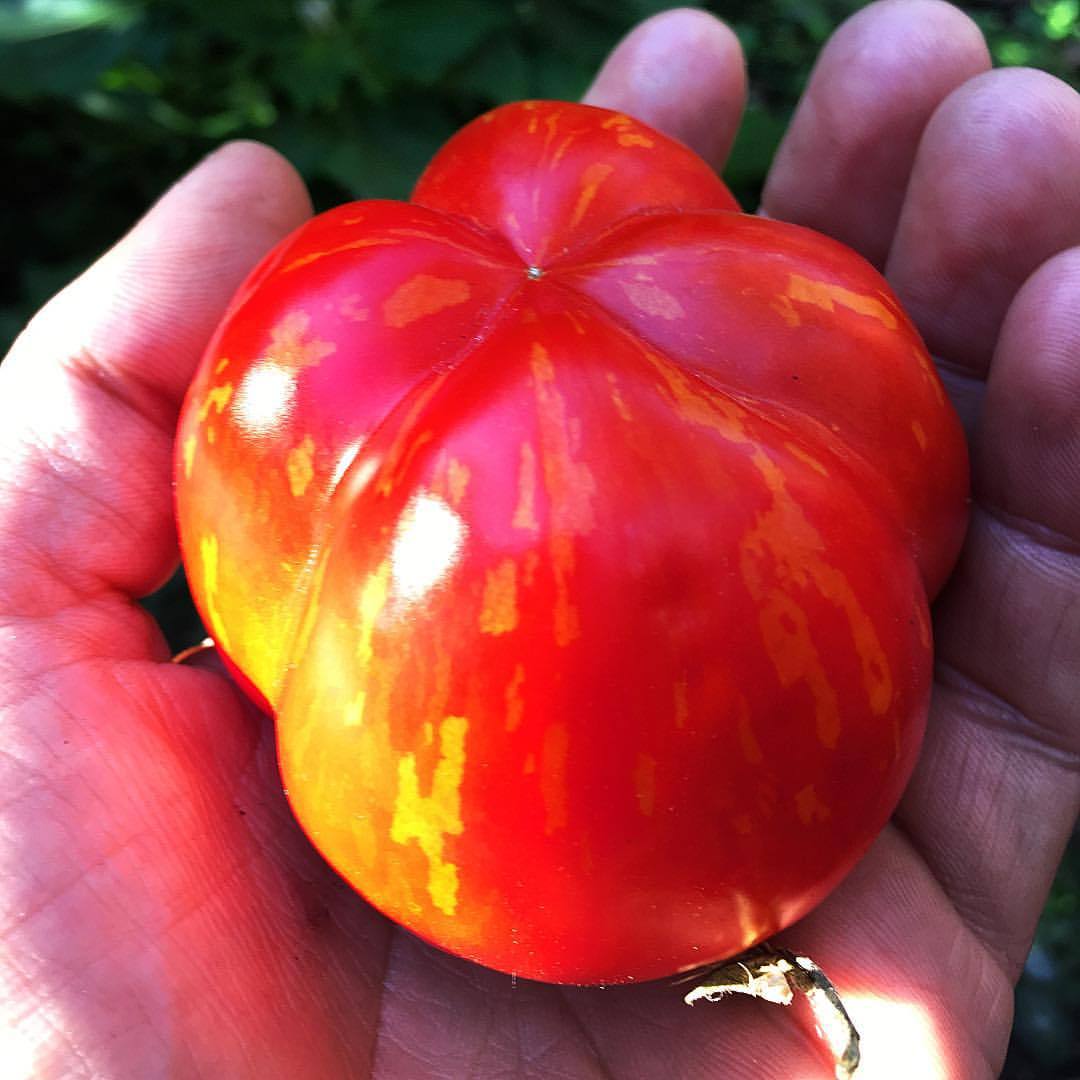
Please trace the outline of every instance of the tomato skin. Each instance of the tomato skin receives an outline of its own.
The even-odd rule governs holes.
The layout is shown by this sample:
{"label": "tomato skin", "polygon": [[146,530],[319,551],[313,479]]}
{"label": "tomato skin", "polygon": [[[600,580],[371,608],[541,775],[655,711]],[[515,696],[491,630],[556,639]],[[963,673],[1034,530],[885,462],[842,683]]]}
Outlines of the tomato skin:
{"label": "tomato skin", "polygon": [[274,710],[284,782],[298,820],[330,863],[380,910],[427,939],[488,966],[547,981],[606,984],[658,977],[733,955],[803,916],[849,871],[890,816],[915,762],[928,706],[932,654],[928,605],[954,563],[966,522],[967,467],[963,436],[919,337],[880,276],[854,253],[805,229],[741,215],[721,182],[685,148],[631,119],[584,106],[533,101],[501,108],[465,128],[437,154],[409,203],[359,202],[319,215],[272,252],[241,290],[209,347],[180,421],[176,479],[181,542],[195,597],[222,651]]}

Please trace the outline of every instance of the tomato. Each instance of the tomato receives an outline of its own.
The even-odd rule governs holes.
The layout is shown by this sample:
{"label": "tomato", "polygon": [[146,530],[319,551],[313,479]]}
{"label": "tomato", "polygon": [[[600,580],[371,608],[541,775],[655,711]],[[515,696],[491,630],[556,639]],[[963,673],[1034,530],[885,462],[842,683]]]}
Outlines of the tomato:
{"label": "tomato", "polygon": [[194,594],[211,632],[241,680],[275,717],[283,783],[300,824],[335,869],[390,918],[446,949],[502,971],[563,983],[614,983],[662,976],[734,954],[804,916],[850,870],[892,813],[917,754],[928,705],[932,651],[928,604],[954,563],[966,521],[967,464],[962,433],[921,340],[880,275],[847,248],[803,228],[742,214],[720,180],[690,150],[626,116],[566,103],[528,102],[502,107],[463,128],[436,156],[408,202],[358,201],[315,217],[272,252],[236,295],[193,383],[179,428],[176,474],[180,537]]}

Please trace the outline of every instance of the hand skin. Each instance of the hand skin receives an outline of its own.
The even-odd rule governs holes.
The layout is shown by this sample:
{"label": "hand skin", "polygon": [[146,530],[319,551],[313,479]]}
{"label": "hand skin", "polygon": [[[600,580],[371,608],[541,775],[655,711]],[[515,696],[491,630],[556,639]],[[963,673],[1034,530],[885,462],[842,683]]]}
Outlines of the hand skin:
{"label": "hand skin", "polygon": [[[668,984],[598,991],[517,982],[440,953],[387,924],[323,864],[290,818],[276,773],[272,728],[216,669],[171,664],[160,632],[135,601],[165,580],[177,560],[169,479],[175,415],[199,354],[233,289],[263,252],[311,213],[300,179],[274,152],[253,143],[228,144],[173,187],[130,234],[37,316],[0,369],[0,790],[0,1057],[7,1078],[429,1078],[815,1078],[832,1074],[802,1012],[741,1000],[688,1009]],[[1080,799],[1080,98],[1067,86],[1035,70],[990,70],[985,45],[968,17],[938,0],[882,0],[849,19],[826,46],[767,183],[763,211],[837,235],[883,267],[938,357],[971,436],[975,501],[967,548],[936,611],[937,683],[925,750],[897,816],[848,881],[781,942],[813,956],[837,982],[864,1037],[862,1078],[996,1076],[1008,1042],[1013,988]],[[732,33],[708,14],[680,10],[650,19],[616,49],[586,99],[630,112],[686,141],[721,168],[744,104],[743,61]]]}

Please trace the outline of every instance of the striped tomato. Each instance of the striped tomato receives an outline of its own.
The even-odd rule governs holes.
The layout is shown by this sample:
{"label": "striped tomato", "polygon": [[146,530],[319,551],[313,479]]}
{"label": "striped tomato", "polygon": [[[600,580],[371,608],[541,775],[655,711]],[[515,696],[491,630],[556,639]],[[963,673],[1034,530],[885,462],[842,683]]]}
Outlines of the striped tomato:
{"label": "striped tomato", "polygon": [[503,107],[466,126],[435,157],[409,202],[359,201],[317,216],[275,249],[242,287],[210,345],[181,417],[176,468],[180,538],[194,594],[211,632],[243,683],[276,717],[281,773],[298,820],[328,861],[380,910],[429,941],[497,969],[561,983],[619,982],[661,976],[736,953],[803,916],[849,871],[893,811],[919,749],[931,679],[930,601],[951,568],[965,527],[967,471],[963,435],[921,340],[882,278],[851,250],[805,229],[742,214],[721,181],[686,148],[624,115],[566,103],[530,102]]}

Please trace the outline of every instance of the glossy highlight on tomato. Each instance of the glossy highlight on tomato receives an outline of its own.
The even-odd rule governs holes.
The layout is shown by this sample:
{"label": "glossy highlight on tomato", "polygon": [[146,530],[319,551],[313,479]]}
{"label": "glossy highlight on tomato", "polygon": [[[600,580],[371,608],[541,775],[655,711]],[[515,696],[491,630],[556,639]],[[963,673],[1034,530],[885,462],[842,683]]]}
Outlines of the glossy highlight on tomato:
{"label": "glossy highlight on tomato", "polygon": [[334,868],[385,914],[443,948],[503,971],[563,983],[614,983],[663,976],[735,954],[803,916],[850,870],[892,813],[918,752],[928,704],[932,648],[928,605],[954,563],[966,522],[967,464],[962,433],[922,342],[880,275],[844,246],[802,228],[742,214],[721,181],[691,151],[629,117],[577,104],[529,101],[500,108],[465,127],[437,154],[408,202],[356,201],[316,217],[273,250],[240,290],[210,345],[187,399],[177,440],[177,502],[182,549],[197,604],[228,662],[275,718],[282,776],[298,821]]}

